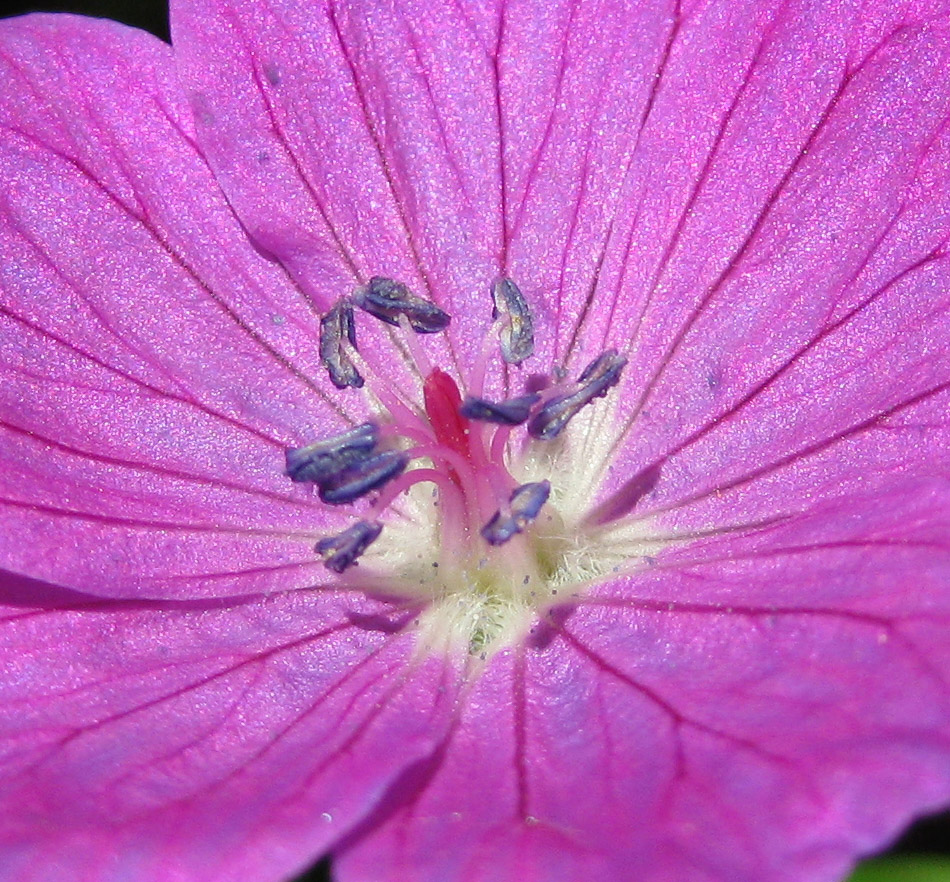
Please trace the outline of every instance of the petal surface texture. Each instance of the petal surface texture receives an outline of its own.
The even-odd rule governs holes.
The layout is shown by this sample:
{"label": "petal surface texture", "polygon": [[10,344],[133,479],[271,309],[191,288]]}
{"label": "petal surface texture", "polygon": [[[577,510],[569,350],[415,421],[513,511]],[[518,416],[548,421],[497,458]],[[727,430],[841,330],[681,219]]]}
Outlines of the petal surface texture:
{"label": "petal surface texture", "polygon": [[0,505],[6,513],[0,544],[6,568],[77,589],[114,596],[171,597],[235,594],[313,584],[322,577],[311,554],[313,529],[328,524],[328,514],[308,494],[291,492],[282,473],[285,447],[306,440],[302,432],[345,426],[315,352],[319,318],[279,268],[254,251],[198,151],[168,47],[142,33],[79,19],[31,18],[4,22],[1,150],[6,181],[0,195],[0,447],[4,464],[0,479]]}
{"label": "petal surface texture", "polygon": [[[51,878],[119,880],[282,879],[299,870],[363,817],[407,765],[427,756],[444,737],[452,705],[452,675],[440,662],[413,665],[410,639],[393,637],[376,604],[301,592],[235,602],[120,602],[69,594],[3,574],[2,590],[23,605],[0,606],[2,776],[4,811],[0,823],[0,876],[13,882]],[[39,594],[49,602],[40,609],[28,604]]]}
{"label": "petal surface texture", "polygon": [[[338,866],[341,882],[394,878],[464,880],[626,878],[657,880],[835,880],[843,877],[855,855],[881,845],[914,810],[947,801],[950,658],[943,635],[950,609],[948,409],[950,376],[947,243],[950,92],[927,85],[950,68],[946,9],[899,5],[801,4],[683,4],[667,15],[668,36],[655,83],[644,82],[642,124],[617,151],[627,162],[613,225],[594,235],[603,267],[587,300],[549,269],[547,289],[559,292],[568,328],[603,345],[626,339],[625,410],[605,483],[604,518],[653,517],[658,532],[694,541],[661,555],[650,572],[608,584],[551,626],[541,648],[524,647],[488,674],[450,743],[419,777],[417,793],[350,844]],[[507,4],[493,31],[513,80],[520,75],[517,4]],[[574,337],[558,336],[560,351],[570,351]],[[571,189],[569,174],[550,183]],[[578,208],[578,228],[592,216]]]}
{"label": "petal surface texture", "polygon": [[[914,815],[950,801],[950,3],[822,0],[452,0],[172,0],[173,48],[126,27],[61,15],[0,21],[0,797],[0,877],[11,882],[278,882],[329,852],[338,882],[587,882],[837,882],[859,856],[884,846]],[[413,626],[421,609],[352,591],[364,566],[336,579],[313,548],[354,521],[284,475],[285,453],[375,417],[361,392],[335,389],[319,357],[320,316],[374,277],[398,280],[452,317],[446,332],[426,336],[426,357],[460,376],[483,356],[494,279],[512,278],[533,310],[534,356],[486,377],[486,400],[510,400],[535,368],[574,376],[606,349],[627,361],[612,397],[584,412],[585,436],[572,435],[595,527],[636,532],[658,548],[542,613],[525,639],[486,660],[420,651]],[[359,351],[392,351],[393,330],[359,314]],[[388,383],[415,389],[419,378],[404,351],[393,358]]]}

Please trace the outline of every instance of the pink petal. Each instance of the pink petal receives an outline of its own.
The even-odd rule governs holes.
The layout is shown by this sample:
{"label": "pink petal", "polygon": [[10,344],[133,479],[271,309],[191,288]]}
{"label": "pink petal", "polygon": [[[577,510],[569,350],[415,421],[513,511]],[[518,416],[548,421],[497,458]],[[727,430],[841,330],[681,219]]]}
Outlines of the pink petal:
{"label": "pink petal", "polygon": [[[312,3],[224,3],[186,0],[171,7],[176,56],[195,111],[197,136],[230,201],[259,247],[279,258],[306,292],[325,307],[374,274],[394,277],[448,307],[477,276],[484,319],[490,316],[489,284],[493,277],[491,219],[478,215],[459,202],[458,193],[497,189],[493,166],[487,166],[494,117],[484,110],[487,81],[473,97],[456,77],[431,85],[421,71],[432,37],[368,3],[357,10]],[[447,51],[464,67],[463,58],[484,69],[485,64],[464,29],[447,27],[440,19],[458,19],[447,6],[433,8],[426,27],[452,42]],[[454,117],[480,113],[481,147],[470,153],[468,140],[446,145],[458,125]],[[448,102],[465,96],[457,110]]]}
{"label": "pink petal", "polygon": [[634,122],[644,114],[669,22],[664,10],[627,12],[614,3],[433,4],[428,2],[294,3],[229,3],[217,0],[181,0],[172,4],[172,27],[177,55],[196,110],[198,137],[233,204],[257,242],[281,259],[308,292],[327,303],[348,292],[356,278],[379,274],[400,277],[459,316],[451,331],[456,348],[472,358],[490,315],[489,283],[498,274],[512,273],[537,310],[539,357],[549,362],[559,342],[562,356],[576,302],[589,295],[602,243],[636,136]]}
{"label": "pink petal", "polygon": [[228,882],[281,878],[301,869],[369,811],[405,766],[427,755],[443,737],[451,715],[455,675],[439,661],[411,665],[412,641],[391,634],[395,621],[383,605],[346,596],[297,592],[244,602],[118,603],[80,595],[54,608],[4,607],[0,621],[0,787],[5,807],[0,816],[0,875],[11,882],[51,879],[212,879]]}
{"label": "pink petal", "polygon": [[[313,351],[315,313],[375,272],[400,277],[456,314],[450,341],[466,363],[488,318],[487,281],[505,271],[522,283],[539,312],[540,359],[580,362],[608,344],[629,355],[614,468],[603,480],[601,519],[638,518],[670,546],[652,563],[554,616],[527,646],[497,657],[450,721],[453,689],[440,665],[405,669],[410,639],[357,628],[346,611],[382,612],[369,603],[299,593],[219,608],[216,600],[187,601],[163,618],[144,602],[124,627],[117,607],[72,609],[55,586],[29,586],[57,606],[7,622],[10,707],[39,692],[37,710],[0,718],[23,749],[7,761],[26,820],[10,831],[11,879],[115,849],[120,862],[99,876],[158,878],[171,866],[221,880],[289,872],[322,848],[337,848],[340,880],[618,879],[831,882],[914,813],[950,798],[947,389],[947,120],[945,4],[676,3],[628,13],[615,2],[229,4],[188,0],[172,10],[181,71],[197,121],[188,123],[162,47],[102,25],[9,25],[17,54],[51,105],[12,104],[7,144],[21,180],[52,179],[50,198],[13,189],[0,272],[56,298],[12,319],[9,459],[19,465],[2,486],[22,525],[0,549],[19,571],[104,593],[189,597],[299,587],[313,581],[311,535],[325,520],[280,480],[277,452],[315,426],[339,425],[318,395],[328,388]],[[190,143],[201,143],[230,203],[262,252],[276,256],[305,296],[249,246]],[[207,453],[234,449],[234,471],[210,488]],[[323,804],[348,795],[332,833],[309,828]],[[162,302],[195,319],[177,344]],[[29,812],[77,833],[50,844]],[[51,649],[69,638],[81,647],[75,671]],[[306,712],[339,682],[327,720]],[[78,208],[66,243],[59,193]],[[227,353],[194,347],[203,334],[228,341]],[[277,737],[295,712],[315,728]],[[335,724],[359,740],[353,753],[338,746]],[[62,83],[49,46],[75,65]],[[25,320],[55,322],[24,335]],[[314,789],[297,792],[301,767]]]}
{"label": "pink petal", "polygon": [[[816,500],[879,488],[882,495],[904,474],[930,473],[946,456],[947,384],[950,380],[947,240],[950,218],[948,189],[950,92],[931,88],[950,69],[950,38],[943,20],[908,14],[897,22],[838,20],[831,10],[817,23],[781,10],[761,28],[741,64],[711,66],[719,74],[699,81],[693,42],[717,46],[705,16],[690,18],[655,103],[655,123],[644,131],[643,159],[659,157],[667,168],[687,164],[683,182],[663,177],[663,193],[645,184],[643,225],[672,217],[663,229],[633,228],[627,267],[650,267],[646,278],[596,302],[591,327],[600,322],[604,340],[630,340],[621,441],[604,489],[614,493],[636,473],[659,468],[654,494],[635,509],[644,516],[681,510],[671,520],[683,529],[734,524],[804,511]],[[619,494],[601,513],[610,520],[636,504],[635,493]],[[683,126],[700,132],[714,107],[706,140],[681,138]],[[679,194],[675,210],[666,209],[670,191]],[[706,148],[692,157],[698,141]]]}
{"label": "pink petal", "polygon": [[944,633],[950,612],[950,488],[947,484],[947,162],[948,94],[929,85],[945,77],[950,46],[943,24],[914,16],[859,25],[848,15],[813,20],[759,3],[752,16],[733,4],[692,10],[679,22],[628,182],[637,211],[618,222],[627,244],[607,243],[603,284],[584,320],[607,343],[631,339],[626,389],[631,429],[605,482],[608,491],[630,486],[604,509],[611,518],[628,513],[636,485],[649,494],[632,510],[639,516],[659,515],[653,531],[683,545],[662,555],[651,572],[608,585],[550,635],[552,642],[483,681],[450,745],[418,780],[418,796],[359,831],[338,865],[340,879],[580,878],[833,880],[842,877],[854,855],[881,846],[915,811],[945,803],[950,795],[950,658]]}
{"label": "pink petal", "polygon": [[322,576],[313,563],[312,537],[331,522],[307,492],[292,489],[283,474],[283,450],[344,424],[329,403],[329,382],[316,357],[317,315],[280,269],[252,249],[194,146],[191,124],[172,72],[169,48],[146,35],[111,24],[67,17],[33,17],[2,22],[0,60],[6,85],[0,98],[0,147],[6,183],[0,193],[0,439],[5,464],[0,481],[4,521],[0,548],[6,567],[81,589],[110,595],[167,596],[242,593],[311,584]]}
{"label": "pink petal", "polygon": [[[500,659],[479,683],[450,743],[417,777],[417,795],[361,827],[334,867],[340,880],[553,880],[635,878],[658,882],[678,880],[838,880],[846,874],[854,855],[876,848],[917,810],[942,804],[950,793],[950,658],[944,637],[950,606],[914,601],[920,586],[893,578],[911,570],[929,584],[946,584],[948,566],[936,570],[929,550],[908,544],[906,549],[852,549],[830,559],[826,549],[789,550],[668,570],[653,580],[669,591],[662,603],[628,599],[650,591],[650,579],[609,586],[613,602],[589,603],[556,624],[519,658]],[[799,599],[829,593],[828,581],[842,589],[848,571],[851,602],[874,613]],[[733,606],[732,593],[759,585],[757,600]],[[886,578],[892,591],[886,600],[877,592]],[[869,597],[853,601],[861,587]]]}

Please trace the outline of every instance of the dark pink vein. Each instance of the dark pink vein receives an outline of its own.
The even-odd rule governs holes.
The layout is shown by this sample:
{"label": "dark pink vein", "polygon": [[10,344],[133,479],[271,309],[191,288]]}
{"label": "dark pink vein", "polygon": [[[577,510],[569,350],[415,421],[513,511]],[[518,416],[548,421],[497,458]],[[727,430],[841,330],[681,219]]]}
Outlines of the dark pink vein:
{"label": "dark pink vein", "polygon": [[0,504],[35,513],[101,524],[108,527],[125,529],[162,530],[191,533],[226,533],[245,536],[263,536],[312,541],[312,533],[252,527],[240,528],[215,524],[185,524],[178,522],[123,517],[79,511],[45,504],[33,503],[0,496]]}
{"label": "dark pink vein", "polygon": [[905,400],[880,411],[864,420],[832,436],[801,448],[764,466],[760,467],[732,480],[673,503],[644,513],[644,516],[656,516],[686,506],[713,495],[719,495],[752,482],[762,476],[824,451],[837,444],[866,432],[876,429],[880,423],[890,417],[940,394],[950,388],[950,381],[946,381],[923,391]]}
{"label": "dark pink vein", "polygon": [[[714,139],[695,180],[672,233],[663,251],[648,288],[647,294],[630,337],[628,347],[636,340],[659,285],[669,265],[670,260],[683,234],[694,207],[707,182],[732,120],[752,82],[752,78],[771,39],[779,14],[764,31],[743,73],[742,79],[725,113],[719,122]],[[642,402],[635,409],[635,413],[642,406]]]}
{"label": "dark pink vein", "polygon": [[[623,169],[616,190],[618,194],[622,193],[628,183],[643,136],[661,90],[672,55],[684,21],[682,13],[681,0],[674,0],[672,18],[666,40],[652,76],[650,90],[641,112],[636,135],[621,164]],[[607,346],[607,336],[614,321],[615,313],[620,301],[620,293],[625,288],[628,271],[632,271],[633,267],[629,258],[641,215],[642,203],[632,213],[632,219],[624,247],[624,255],[620,277],[612,296],[607,318],[604,324],[604,336],[603,345]],[[587,307],[582,311],[572,332],[568,353],[572,352],[590,313],[590,306],[594,301],[599,281],[599,271],[605,261],[615,228],[620,205],[618,200],[618,204],[605,228],[605,233],[596,263],[598,269],[588,294]]]}
{"label": "dark pink vein", "polygon": [[368,99],[361,80],[358,68],[339,24],[334,3],[330,2],[327,8],[327,17],[337,43],[341,58],[346,66],[360,111],[364,127],[372,145],[402,228],[409,252],[412,257],[418,273],[430,297],[433,296],[433,285],[427,269],[422,260],[405,203],[399,192],[395,177],[380,135],[374,122]]}
{"label": "dark pink vein", "polygon": [[23,428],[0,418],[0,427],[20,436],[56,449],[70,456],[89,461],[118,466],[134,471],[144,472],[206,486],[226,488],[246,495],[255,496],[306,510],[317,508],[311,501],[227,480],[219,476],[203,476],[155,463],[138,462],[107,455],[101,452],[91,452],[44,435],[34,430]]}
{"label": "dark pink vein", "polygon": [[569,18],[564,32],[558,41],[557,75],[555,92],[549,108],[544,131],[538,147],[529,163],[522,197],[518,202],[510,232],[513,239],[521,230],[527,204],[538,177],[541,165],[554,131],[558,107],[562,98],[567,65],[567,51],[574,23],[577,5],[576,0],[571,5]]}
{"label": "dark pink vein", "polygon": [[[650,379],[645,385],[631,415],[626,422],[621,435],[626,436],[669,365],[705,308],[723,289],[749,251],[781,197],[819,138],[824,133],[833,114],[854,80],[889,40],[885,40],[856,66],[845,70],[837,87],[831,95],[801,147],[784,173],[768,195],[745,237],[720,274],[710,285],[675,336],[671,345],[659,362]],[[716,144],[719,144],[736,105],[735,103],[722,122]],[[742,95],[754,69],[750,66],[740,89]],[[759,59],[762,46],[754,57]],[[685,214],[681,220],[685,223]]]}
{"label": "dark pink vein", "polygon": [[505,39],[507,4],[502,2],[500,7],[495,47],[491,54],[492,84],[494,99],[494,109],[498,138],[497,170],[499,182],[498,207],[501,236],[497,258],[500,275],[507,275],[510,241],[510,234],[508,216],[508,194],[506,144],[506,129],[502,83],[501,58]]}
{"label": "dark pink vein", "polygon": [[[655,458],[648,468],[657,468],[720,427],[726,420],[736,417],[743,409],[756,400],[775,384],[785,374],[798,364],[822,343],[829,339],[837,332],[844,329],[857,317],[913,273],[946,257],[943,250],[934,250],[898,272],[834,322],[824,326],[813,336],[792,353],[774,371],[751,387],[743,396],[718,415],[705,423],[665,453]],[[612,520],[628,512],[619,502],[628,496],[628,483],[598,506],[590,517],[595,521],[609,513]],[[611,455],[615,453],[621,442],[622,434],[611,448]],[[633,481],[645,470],[641,470]],[[942,243],[940,249],[944,248],[946,243]]]}
{"label": "dark pink vein", "polygon": [[76,171],[121,212],[137,223],[170,259],[176,265],[197,285],[222,314],[266,352],[276,362],[295,377],[343,417],[338,404],[331,398],[304,373],[281,353],[270,345],[263,336],[249,325],[231,307],[169,243],[154,225],[132,214],[119,198],[76,159],[53,149],[29,133],[10,129],[42,150],[56,156]]}
{"label": "dark pink vein", "polygon": [[270,436],[236,419],[214,410],[200,401],[161,389],[107,363],[92,353],[85,350],[68,340],[41,326],[17,314],[0,304],[0,313],[94,364],[106,371],[127,381],[141,389],[160,398],[171,400],[202,412],[213,418],[218,419],[240,430],[251,434],[272,445],[282,448],[287,446],[285,442]]}

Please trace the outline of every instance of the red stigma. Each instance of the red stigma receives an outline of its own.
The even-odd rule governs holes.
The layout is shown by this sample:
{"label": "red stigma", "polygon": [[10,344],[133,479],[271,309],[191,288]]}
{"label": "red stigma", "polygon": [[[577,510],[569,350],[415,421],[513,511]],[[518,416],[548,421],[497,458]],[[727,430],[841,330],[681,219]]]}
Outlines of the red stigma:
{"label": "red stigma", "polygon": [[438,442],[465,457],[469,458],[468,428],[470,422],[461,415],[459,411],[462,401],[458,387],[450,375],[435,367],[427,377],[424,384],[424,399],[426,412]]}

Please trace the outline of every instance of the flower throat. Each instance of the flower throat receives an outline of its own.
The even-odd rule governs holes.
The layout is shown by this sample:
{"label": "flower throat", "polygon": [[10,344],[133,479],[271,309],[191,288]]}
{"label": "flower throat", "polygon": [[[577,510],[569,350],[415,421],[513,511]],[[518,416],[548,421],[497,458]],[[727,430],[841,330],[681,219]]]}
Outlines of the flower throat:
{"label": "flower throat", "polygon": [[[429,639],[461,637],[472,652],[482,652],[491,644],[523,628],[531,612],[555,602],[559,587],[599,575],[604,566],[578,566],[582,541],[578,524],[566,524],[555,503],[562,490],[545,475],[523,480],[524,473],[545,460],[540,448],[555,443],[577,414],[617,384],[626,361],[612,348],[600,354],[572,381],[559,368],[546,375],[532,374],[516,396],[494,401],[481,395],[488,363],[497,352],[507,367],[522,365],[534,352],[534,321],[526,299],[511,279],[497,279],[491,288],[493,322],[471,375],[463,378],[465,396],[450,373],[431,365],[418,336],[443,333],[452,321],[447,312],[393,280],[375,276],[321,317],[320,358],[334,386],[369,391],[381,407],[381,415],[339,434],[286,452],[286,473],[293,481],[315,483],[320,499],[327,505],[365,509],[343,532],[321,538],[314,547],[328,569],[356,589],[428,604]],[[422,405],[402,397],[357,348],[357,316],[394,326],[422,381]],[[357,565],[366,553],[366,567]]]}

